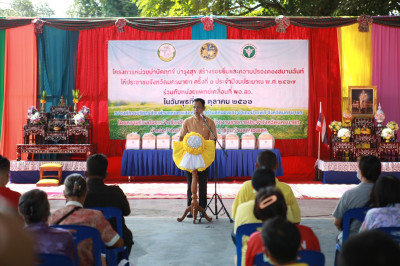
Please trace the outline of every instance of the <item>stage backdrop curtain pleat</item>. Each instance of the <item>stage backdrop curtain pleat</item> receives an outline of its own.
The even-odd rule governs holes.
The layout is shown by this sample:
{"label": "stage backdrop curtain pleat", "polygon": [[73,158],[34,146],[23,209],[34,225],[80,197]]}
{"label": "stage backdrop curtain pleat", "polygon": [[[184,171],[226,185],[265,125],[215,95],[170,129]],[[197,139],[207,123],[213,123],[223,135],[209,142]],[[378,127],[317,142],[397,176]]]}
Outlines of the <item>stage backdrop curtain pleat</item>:
{"label": "stage backdrop curtain pleat", "polygon": [[192,39],[195,40],[216,39],[226,39],[227,35],[227,27],[218,23],[214,23],[214,27],[212,31],[207,31],[203,29],[203,23],[200,23],[193,26],[191,31],[192,33]]}
{"label": "stage backdrop curtain pleat", "polygon": [[371,26],[369,32],[359,32],[358,27],[358,23],[352,25],[338,28],[338,39],[341,77],[342,95],[342,111],[345,111],[349,104],[348,86],[367,86],[372,85],[372,49]]}
{"label": "stage backdrop curtain pleat", "polygon": [[46,101],[47,99],[46,109],[47,113],[50,109],[50,106],[58,105],[61,95],[63,95],[68,105],[73,105],[72,100],[72,90],[75,89],[77,52],[79,35],[79,31],[72,31],[62,30],[44,26],[42,34],[38,34],[38,46],[40,87],[39,91],[41,92],[45,90],[47,94]]}
{"label": "stage backdrop curtain pleat", "polygon": [[5,30],[0,30],[0,142],[1,144],[2,132],[2,128],[3,112],[4,92],[4,67],[5,47]]}
{"label": "stage backdrop curtain pleat", "polygon": [[111,140],[109,136],[108,111],[108,40],[186,40],[191,39],[191,27],[169,32],[153,32],[136,30],[135,28],[125,27],[125,33],[118,33],[115,26],[108,27],[90,30],[80,32],[78,47],[77,74],[76,87],[84,95],[78,105],[78,111],[83,104],[90,108],[91,114],[93,121],[93,143],[97,144],[98,152],[104,153],[109,156],[121,156],[124,149],[125,140]]}
{"label": "stage backdrop curtain pleat", "polygon": [[36,38],[33,25],[28,25],[6,30],[5,55],[4,94],[4,103],[3,122],[2,126],[3,132],[0,148],[0,153],[12,160],[16,159],[16,145],[23,143],[23,125],[26,124],[26,114],[27,110],[31,105],[36,106],[37,86],[37,49]]}
{"label": "stage backdrop curtain pleat", "polygon": [[[321,101],[325,116],[327,121],[335,119],[340,119],[341,93],[339,59],[336,28],[332,28],[316,29],[300,27],[291,25],[284,34],[276,32],[276,26],[258,31],[246,30],[241,30],[229,27],[227,29],[227,39],[304,39],[309,40],[309,114],[308,139],[276,140],[275,144],[275,148],[280,149],[282,156],[311,156],[316,157],[318,153],[318,135],[315,129],[318,118],[319,110],[319,102]],[[329,158],[329,149],[325,146],[321,144],[321,158]]]}
{"label": "stage backdrop curtain pleat", "polygon": [[399,111],[400,95],[400,28],[384,26],[374,24],[372,28],[373,65],[372,70],[372,84],[377,86],[377,100],[381,105],[386,117],[384,124],[390,121],[400,122],[400,113]]}

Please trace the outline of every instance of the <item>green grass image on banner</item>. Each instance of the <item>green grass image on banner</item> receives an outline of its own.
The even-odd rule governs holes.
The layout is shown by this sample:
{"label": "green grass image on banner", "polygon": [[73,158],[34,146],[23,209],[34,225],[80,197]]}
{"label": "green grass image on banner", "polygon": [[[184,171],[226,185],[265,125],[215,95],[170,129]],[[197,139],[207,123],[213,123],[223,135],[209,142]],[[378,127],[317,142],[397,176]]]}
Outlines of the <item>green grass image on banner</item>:
{"label": "green grass image on banner", "polygon": [[[110,139],[125,139],[127,134],[132,132],[136,132],[142,136],[146,133],[151,132],[157,134],[167,131],[168,135],[173,135],[180,130],[181,126],[178,122],[183,120],[192,115],[192,106],[190,105],[184,107],[180,106],[165,106],[161,104],[140,102],[136,103],[121,102],[109,102],[109,123]],[[308,110],[294,109],[297,111],[302,111],[302,115],[228,115],[224,114],[220,115],[207,115],[216,122],[218,133],[227,133],[234,130],[240,135],[246,132],[239,132],[245,129],[262,130],[267,129],[269,133],[273,135],[275,139],[298,139],[307,138],[308,130]],[[236,106],[219,106],[215,105],[211,107],[206,105],[206,111],[256,111],[261,112],[265,110],[278,111],[294,111],[293,109],[273,109],[258,107]],[[145,111],[149,112],[151,111],[158,112],[161,111],[187,111],[189,115],[115,115],[119,113],[128,111],[132,112]],[[276,121],[282,120],[299,121],[299,125],[264,125],[260,124],[250,125],[239,124],[248,120],[254,123],[261,120],[268,121],[272,119]],[[131,123],[141,121],[145,123],[152,123],[158,125],[118,125],[119,120],[123,122],[131,121]],[[240,122],[232,125],[223,125],[230,120]],[[261,133],[254,133],[256,137]]]}

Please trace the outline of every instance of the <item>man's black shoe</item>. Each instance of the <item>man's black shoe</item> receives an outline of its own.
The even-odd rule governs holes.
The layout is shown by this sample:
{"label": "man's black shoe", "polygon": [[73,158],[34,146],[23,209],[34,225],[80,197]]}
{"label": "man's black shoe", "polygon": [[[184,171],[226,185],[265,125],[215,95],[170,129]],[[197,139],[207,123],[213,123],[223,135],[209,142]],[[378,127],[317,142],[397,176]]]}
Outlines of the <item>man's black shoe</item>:
{"label": "man's black shoe", "polygon": [[189,212],[186,217],[189,218],[193,218],[193,214],[192,216],[191,212]]}

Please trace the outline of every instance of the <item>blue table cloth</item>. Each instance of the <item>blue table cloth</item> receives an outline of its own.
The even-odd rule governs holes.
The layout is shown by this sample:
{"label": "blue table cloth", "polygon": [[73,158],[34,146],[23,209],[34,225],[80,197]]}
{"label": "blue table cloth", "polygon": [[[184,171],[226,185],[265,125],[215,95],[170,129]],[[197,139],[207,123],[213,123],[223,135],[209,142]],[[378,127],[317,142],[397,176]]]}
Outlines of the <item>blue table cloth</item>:
{"label": "blue table cloth", "polygon": [[[125,150],[123,153],[121,171],[121,176],[160,176],[164,175],[181,176],[186,176],[185,172],[176,167],[172,157],[172,150]],[[251,176],[255,168],[257,156],[262,150],[227,150],[228,157],[225,156],[222,150],[216,150],[216,158],[214,162],[208,169],[210,178],[214,177],[214,172],[215,162],[217,165],[217,178],[234,177],[246,177]],[[276,154],[279,165],[276,171],[276,176],[284,176],[282,165],[280,151],[277,149],[271,150]]]}

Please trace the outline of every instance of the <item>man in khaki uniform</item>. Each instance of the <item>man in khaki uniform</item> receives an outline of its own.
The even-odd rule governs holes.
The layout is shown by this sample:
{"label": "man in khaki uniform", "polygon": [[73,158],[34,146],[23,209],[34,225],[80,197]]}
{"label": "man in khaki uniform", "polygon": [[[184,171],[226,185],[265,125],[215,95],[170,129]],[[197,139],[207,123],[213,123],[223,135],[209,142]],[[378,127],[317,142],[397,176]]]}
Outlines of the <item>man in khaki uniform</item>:
{"label": "man in khaki uniform", "polygon": [[[187,133],[194,132],[199,133],[206,140],[214,140],[214,137],[205,124],[201,115],[205,110],[205,103],[204,99],[196,98],[193,105],[193,116],[185,119],[180,133],[180,140],[181,142]],[[198,172],[199,192],[199,206],[203,207],[206,211],[207,201],[207,191],[208,169],[204,170],[206,171]],[[188,188],[187,186],[187,205],[190,206],[192,193],[191,192],[192,175],[190,172],[186,172]],[[212,131],[213,131],[216,136],[217,133],[214,121],[210,118],[203,116]],[[188,216],[190,219],[193,215],[189,212]]]}

